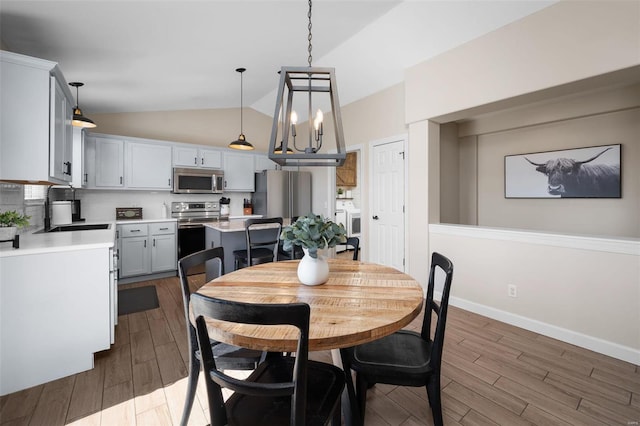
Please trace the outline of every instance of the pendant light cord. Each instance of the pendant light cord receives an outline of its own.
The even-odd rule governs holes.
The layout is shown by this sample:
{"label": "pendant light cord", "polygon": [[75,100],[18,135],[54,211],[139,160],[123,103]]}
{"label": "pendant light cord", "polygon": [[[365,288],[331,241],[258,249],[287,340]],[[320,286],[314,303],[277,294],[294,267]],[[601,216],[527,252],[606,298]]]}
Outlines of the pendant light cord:
{"label": "pendant light cord", "polygon": [[308,61],[309,67],[312,67],[312,20],[311,22],[312,14],[312,0],[309,0],[308,3],[309,7],[308,16]]}
{"label": "pendant light cord", "polygon": [[241,134],[243,134],[243,71],[240,71],[241,79]]}

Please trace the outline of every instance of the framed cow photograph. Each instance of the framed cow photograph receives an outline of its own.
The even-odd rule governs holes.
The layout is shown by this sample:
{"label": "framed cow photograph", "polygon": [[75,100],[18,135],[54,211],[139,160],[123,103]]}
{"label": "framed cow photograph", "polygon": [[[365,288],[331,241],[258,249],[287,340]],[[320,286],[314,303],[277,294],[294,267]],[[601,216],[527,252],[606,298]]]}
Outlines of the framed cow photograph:
{"label": "framed cow photograph", "polygon": [[621,144],[532,153],[505,156],[505,198],[621,198]]}

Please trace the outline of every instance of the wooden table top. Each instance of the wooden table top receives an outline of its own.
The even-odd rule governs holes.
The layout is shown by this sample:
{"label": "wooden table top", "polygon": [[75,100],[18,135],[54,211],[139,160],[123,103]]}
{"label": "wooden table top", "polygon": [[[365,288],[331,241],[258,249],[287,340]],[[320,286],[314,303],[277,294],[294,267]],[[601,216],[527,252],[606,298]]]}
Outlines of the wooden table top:
{"label": "wooden table top", "polygon": [[[375,340],[395,332],[408,324],[420,313],[423,302],[423,291],[419,283],[409,276],[392,268],[380,265],[347,260],[329,259],[330,273],[329,279],[325,284],[317,286],[307,286],[300,283],[297,278],[298,260],[268,263],[238,270],[220,277],[204,285],[197,292],[222,299],[254,303],[286,303],[303,302],[311,305],[309,350],[314,351],[343,348]],[[207,320],[210,337],[216,340],[240,346],[269,351],[295,351],[298,337],[297,330],[289,326],[260,326],[233,324],[211,320]]]}

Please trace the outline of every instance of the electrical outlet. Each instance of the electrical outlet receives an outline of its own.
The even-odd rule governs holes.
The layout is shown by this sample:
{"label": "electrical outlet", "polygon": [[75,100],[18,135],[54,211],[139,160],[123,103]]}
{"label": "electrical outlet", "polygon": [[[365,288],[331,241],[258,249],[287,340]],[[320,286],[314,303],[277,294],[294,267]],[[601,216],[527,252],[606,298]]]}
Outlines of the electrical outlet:
{"label": "electrical outlet", "polygon": [[508,285],[508,296],[511,297],[517,297],[517,289],[516,285]]}

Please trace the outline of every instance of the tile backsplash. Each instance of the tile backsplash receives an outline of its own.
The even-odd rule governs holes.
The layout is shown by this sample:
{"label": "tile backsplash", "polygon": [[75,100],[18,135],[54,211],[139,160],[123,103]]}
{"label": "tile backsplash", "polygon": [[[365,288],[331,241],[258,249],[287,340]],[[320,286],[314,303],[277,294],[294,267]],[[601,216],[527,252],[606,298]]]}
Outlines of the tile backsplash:
{"label": "tile backsplash", "polygon": [[0,183],[0,211],[9,211],[14,210],[31,217],[29,220],[30,224],[28,227],[19,229],[17,234],[29,233],[43,227],[44,217],[44,206],[42,202],[25,202],[24,197],[24,185],[7,183]]}

